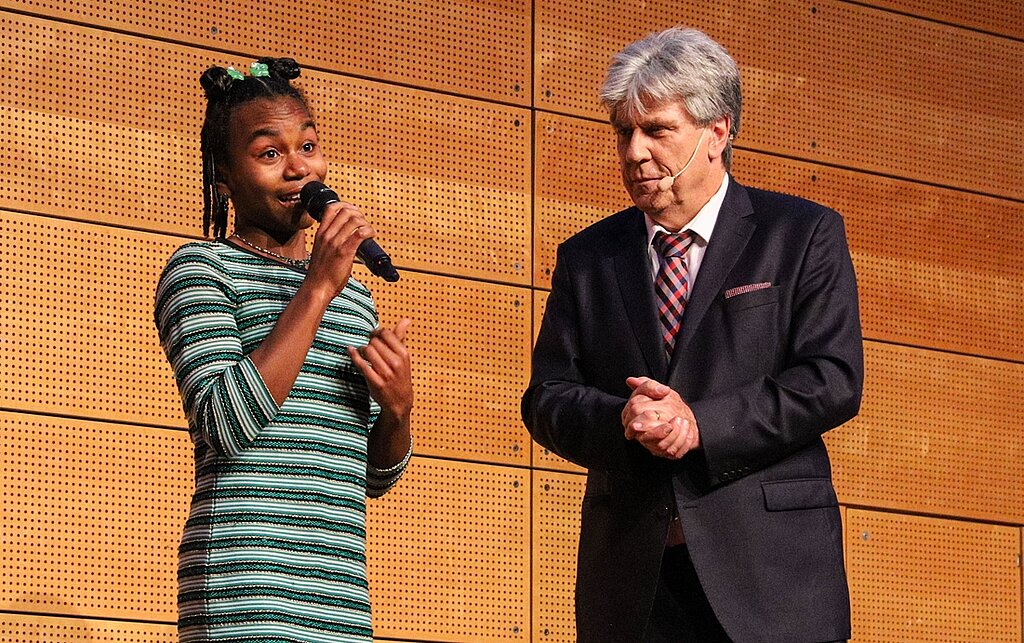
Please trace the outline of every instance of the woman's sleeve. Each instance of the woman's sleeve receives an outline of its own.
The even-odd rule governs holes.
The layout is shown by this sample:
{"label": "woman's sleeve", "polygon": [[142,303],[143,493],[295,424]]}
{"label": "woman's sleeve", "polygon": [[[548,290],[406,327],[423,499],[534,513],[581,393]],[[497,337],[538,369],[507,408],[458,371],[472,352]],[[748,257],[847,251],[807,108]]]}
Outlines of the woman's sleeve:
{"label": "woman's sleeve", "polygon": [[[395,486],[404,473],[411,458],[413,450],[412,441],[410,436],[410,445],[403,459],[395,465],[386,469],[378,469],[367,461],[366,470],[366,496],[372,498],[377,498],[382,496]],[[371,395],[369,399],[369,411],[368,426],[372,432],[382,409],[379,404]],[[375,306],[373,312],[375,323],[378,323]],[[366,290],[368,296],[373,296]]]}
{"label": "woman's sleeve", "polygon": [[180,249],[171,257],[161,277],[156,293],[155,316],[161,344],[174,372],[193,441],[201,440],[222,456],[235,457],[249,447],[278,412],[278,407],[255,366],[243,353],[235,315],[236,298],[231,279],[214,253],[199,245],[188,245]]}
{"label": "woman's sleeve", "polygon": [[382,496],[395,486],[406,470],[413,452],[413,444],[410,436],[410,445],[403,459],[395,465],[386,469],[378,469],[368,462],[366,469],[366,495],[371,498],[377,498]]}

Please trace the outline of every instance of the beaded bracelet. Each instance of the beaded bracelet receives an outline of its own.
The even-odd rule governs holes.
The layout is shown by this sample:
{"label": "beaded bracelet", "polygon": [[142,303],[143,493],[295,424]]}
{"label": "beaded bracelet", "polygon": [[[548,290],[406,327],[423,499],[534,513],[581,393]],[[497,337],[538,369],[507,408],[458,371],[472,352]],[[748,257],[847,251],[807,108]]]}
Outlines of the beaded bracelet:
{"label": "beaded bracelet", "polygon": [[405,455],[401,461],[391,467],[384,469],[378,469],[371,464],[370,466],[378,477],[388,477],[400,471],[407,466],[413,452],[413,441],[410,435],[410,445]]}

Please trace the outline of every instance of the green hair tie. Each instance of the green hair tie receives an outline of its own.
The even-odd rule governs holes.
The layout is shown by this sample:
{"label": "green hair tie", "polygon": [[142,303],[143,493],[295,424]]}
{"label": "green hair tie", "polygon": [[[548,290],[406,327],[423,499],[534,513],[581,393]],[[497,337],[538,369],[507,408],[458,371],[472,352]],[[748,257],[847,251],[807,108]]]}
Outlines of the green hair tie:
{"label": "green hair tie", "polygon": [[226,71],[230,77],[236,80],[244,80],[244,75],[240,72],[232,67],[228,67]]}
{"label": "green hair tie", "polygon": [[253,77],[269,77],[269,72],[268,67],[266,64],[258,62],[253,62],[250,66],[250,75]]}

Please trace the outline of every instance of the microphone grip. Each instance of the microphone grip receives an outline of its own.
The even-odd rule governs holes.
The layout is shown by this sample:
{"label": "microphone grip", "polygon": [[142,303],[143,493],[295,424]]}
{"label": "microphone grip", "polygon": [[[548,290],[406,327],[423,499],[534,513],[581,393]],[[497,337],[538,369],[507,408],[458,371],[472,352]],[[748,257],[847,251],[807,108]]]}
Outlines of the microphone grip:
{"label": "microphone grip", "polygon": [[[356,255],[367,267],[371,272],[387,281],[392,282],[399,280],[399,274],[392,264],[389,255],[372,239],[364,239],[357,249]],[[332,203],[340,201],[338,194],[319,181],[311,181],[302,188],[300,195],[300,199],[303,205],[312,218],[319,222],[322,218],[326,206]]]}
{"label": "microphone grip", "polygon": [[399,274],[392,264],[389,256],[374,239],[369,238],[363,240],[358,247],[356,253],[357,257],[367,266],[371,273],[386,280],[384,281],[394,282],[399,280]]}

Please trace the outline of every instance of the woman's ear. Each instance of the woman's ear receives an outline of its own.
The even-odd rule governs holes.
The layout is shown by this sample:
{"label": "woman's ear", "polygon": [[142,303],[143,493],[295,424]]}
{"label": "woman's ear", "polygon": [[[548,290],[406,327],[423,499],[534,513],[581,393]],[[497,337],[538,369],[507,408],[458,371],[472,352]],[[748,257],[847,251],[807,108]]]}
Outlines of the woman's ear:
{"label": "woman's ear", "polygon": [[216,187],[218,195],[226,199],[230,199],[232,195],[231,190],[227,183],[221,180],[216,183]]}

